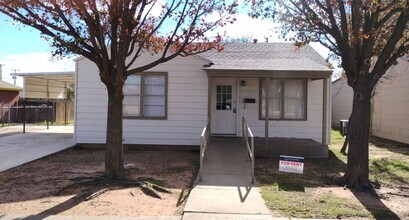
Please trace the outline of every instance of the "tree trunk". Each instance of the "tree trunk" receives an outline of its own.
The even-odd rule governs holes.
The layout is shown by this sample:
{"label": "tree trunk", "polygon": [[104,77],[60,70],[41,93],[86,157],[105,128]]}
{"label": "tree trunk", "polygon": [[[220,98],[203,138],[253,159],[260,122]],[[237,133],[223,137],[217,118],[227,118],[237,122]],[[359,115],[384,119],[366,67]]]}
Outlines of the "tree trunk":
{"label": "tree trunk", "polygon": [[347,134],[343,145],[340,151],[340,153],[344,154],[345,155],[346,155],[347,145],[348,147],[349,138],[348,134]]}
{"label": "tree trunk", "polygon": [[125,175],[124,169],[122,137],[123,133],[123,122],[122,118],[123,112],[122,113],[123,94],[122,87],[118,88],[119,86],[112,85],[109,89],[107,85],[108,95],[108,104],[107,127],[106,145],[105,156],[105,173],[106,177],[113,179],[124,179]]}
{"label": "tree trunk", "polygon": [[[346,151],[349,143],[349,138],[348,133],[349,135],[349,126],[350,128],[349,124],[347,128],[347,133],[345,137],[346,137],[343,145],[340,151],[340,153],[344,154],[345,155],[346,155]],[[350,122],[351,118],[352,117],[349,117],[348,122]]]}
{"label": "tree trunk", "polygon": [[368,143],[370,124],[370,110],[371,106],[370,102],[371,96],[371,90],[368,85],[356,85],[354,89],[353,108],[349,123],[348,136],[349,147],[348,154],[347,170],[343,178],[344,183],[350,188],[364,189],[368,189],[372,186],[369,181],[369,169],[368,165],[369,161],[369,147]]}

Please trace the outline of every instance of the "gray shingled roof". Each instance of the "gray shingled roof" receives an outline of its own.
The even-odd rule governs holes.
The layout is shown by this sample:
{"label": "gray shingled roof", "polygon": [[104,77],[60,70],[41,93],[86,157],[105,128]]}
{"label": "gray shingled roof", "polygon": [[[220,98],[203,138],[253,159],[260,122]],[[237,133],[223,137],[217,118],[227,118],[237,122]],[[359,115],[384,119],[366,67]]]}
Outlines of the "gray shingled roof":
{"label": "gray shingled roof", "polygon": [[324,58],[315,51],[311,46],[307,45],[297,50],[292,43],[229,43],[224,46],[224,50],[220,52],[213,50],[198,55],[210,61],[215,64],[205,68],[211,70],[260,70],[283,71],[330,71],[329,67]]}

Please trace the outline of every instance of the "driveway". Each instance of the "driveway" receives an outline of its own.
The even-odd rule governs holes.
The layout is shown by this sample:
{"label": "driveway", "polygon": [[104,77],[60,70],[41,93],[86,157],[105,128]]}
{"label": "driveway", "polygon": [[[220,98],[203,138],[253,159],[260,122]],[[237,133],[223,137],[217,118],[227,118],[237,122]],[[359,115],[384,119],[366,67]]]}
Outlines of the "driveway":
{"label": "driveway", "polygon": [[[50,126],[50,130],[46,130],[46,127],[42,126],[42,128],[31,129],[31,131],[24,134],[20,133],[17,133],[18,128],[14,128],[16,134],[0,137],[0,172],[20,165],[43,157],[60,151],[76,145],[73,138],[73,126]],[[11,127],[7,130],[12,131]],[[2,134],[0,128],[0,135]]]}

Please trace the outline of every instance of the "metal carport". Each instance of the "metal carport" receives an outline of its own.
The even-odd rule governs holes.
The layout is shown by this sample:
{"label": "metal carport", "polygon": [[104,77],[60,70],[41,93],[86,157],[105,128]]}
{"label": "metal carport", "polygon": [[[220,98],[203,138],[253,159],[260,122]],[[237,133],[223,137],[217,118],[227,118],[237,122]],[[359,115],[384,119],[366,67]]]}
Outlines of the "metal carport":
{"label": "metal carport", "polygon": [[[25,125],[26,121],[25,119],[26,101],[31,99],[43,100],[47,100],[47,130],[49,127],[49,103],[50,99],[55,100],[67,100],[67,88],[69,84],[74,84],[75,88],[75,71],[67,71],[65,72],[46,72],[24,73],[12,73],[11,75],[17,76],[23,78],[23,90],[20,95],[23,105],[23,133],[25,133]],[[67,121],[65,118],[65,124]]]}

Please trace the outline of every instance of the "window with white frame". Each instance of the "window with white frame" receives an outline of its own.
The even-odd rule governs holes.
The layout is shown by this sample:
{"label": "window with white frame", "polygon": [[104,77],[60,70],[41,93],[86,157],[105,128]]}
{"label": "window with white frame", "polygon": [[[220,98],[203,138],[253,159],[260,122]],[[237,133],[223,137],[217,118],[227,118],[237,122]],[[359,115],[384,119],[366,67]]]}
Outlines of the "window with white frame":
{"label": "window with white frame", "polygon": [[167,105],[166,101],[167,97],[167,78],[166,74],[162,73],[142,73],[140,74],[135,74],[128,77],[126,81],[123,89],[124,93],[123,108],[123,114],[124,118],[166,119],[167,114]]}
{"label": "window with white frame", "polygon": [[[307,85],[307,79],[269,79],[268,84],[268,90],[269,94],[268,105],[269,119],[274,120],[306,120],[306,111],[307,101],[306,97]],[[265,119],[265,98],[266,96],[265,79],[260,80],[260,119]]]}

